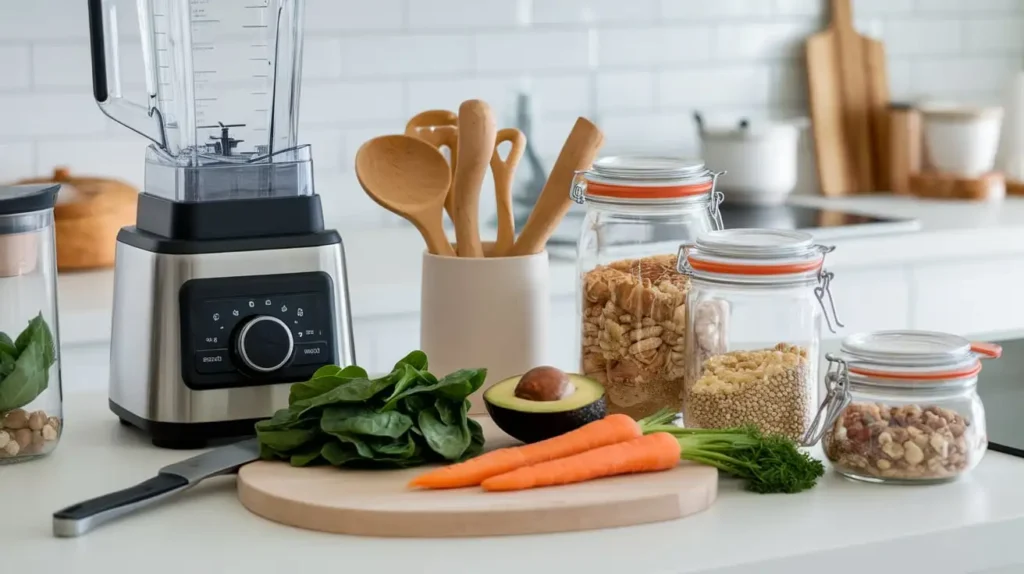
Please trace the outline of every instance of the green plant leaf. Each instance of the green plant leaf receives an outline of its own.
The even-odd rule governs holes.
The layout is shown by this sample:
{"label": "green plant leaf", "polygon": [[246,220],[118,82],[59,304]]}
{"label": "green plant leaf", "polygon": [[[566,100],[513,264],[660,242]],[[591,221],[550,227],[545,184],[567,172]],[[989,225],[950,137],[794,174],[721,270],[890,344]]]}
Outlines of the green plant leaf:
{"label": "green plant leaf", "polygon": [[278,452],[282,452],[291,451],[299,448],[316,438],[318,434],[315,429],[292,428],[283,430],[257,431],[259,442]]}
{"label": "green plant leaf", "polygon": [[344,433],[326,433],[341,442],[353,446],[360,457],[368,459],[374,458],[374,452],[367,442],[354,436]]}
{"label": "green plant leaf", "polygon": [[17,361],[13,355],[5,353],[0,349],[0,383],[14,370]]}
{"label": "green plant leaf", "polygon": [[441,395],[453,400],[463,400],[482,386],[486,378],[487,373],[487,369],[461,369],[450,374],[439,380],[437,392]]}
{"label": "green plant leaf", "polygon": [[255,426],[257,432],[262,431],[271,431],[286,430],[294,428],[307,428],[312,429],[318,427],[319,417],[314,414],[302,415],[302,407],[289,407],[285,409],[280,409],[269,419],[258,421]]}
{"label": "green plant leaf", "polygon": [[433,405],[435,400],[433,396],[426,394],[416,394],[399,399],[396,403],[399,410],[413,417],[417,417],[420,411]]}
{"label": "green plant leaf", "polygon": [[453,425],[460,424],[462,401],[455,403],[448,399],[443,397],[437,397],[435,401],[435,407],[437,410],[441,421],[446,425]]}
{"label": "green plant leaf", "polygon": [[313,397],[296,401],[292,406],[302,408],[301,414],[318,407],[340,403],[354,403],[366,401],[389,387],[392,383],[389,377],[372,380],[364,378],[352,379],[343,384],[336,386],[328,391]]}
{"label": "green plant leaf", "polygon": [[412,433],[408,433],[403,436],[386,441],[375,440],[370,442],[371,448],[377,453],[391,457],[401,459],[406,459],[417,455],[419,449]]}
{"label": "green plant leaf", "polygon": [[364,435],[393,438],[399,437],[406,433],[414,424],[410,417],[398,411],[378,412],[364,405],[353,404],[327,407],[322,414],[320,425],[323,431],[329,433],[343,433],[349,435]]}
{"label": "green plant leaf", "polygon": [[471,437],[470,444],[464,452],[460,460],[465,460],[479,455],[483,450],[485,439],[482,427],[479,422],[473,419],[468,419],[467,423]]}
{"label": "green plant leaf", "polygon": [[444,425],[435,407],[431,407],[420,412],[418,423],[428,447],[446,460],[458,460],[469,445],[471,438],[467,429],[461,425]]}
{"label": "green plant leaf", "polygon": [[8,355],[12,357],[12,359],[17,359],[18,351],[14,341],[5,333],[0,332],[0,355]]}
{"label": "green plant leaf", "polygon": [[41,359],[43,368],[48,369],[55,361],[56,351],[52,334],[41,313],[29,321],[28,327],[20,333],[15,343],[15,346],[19,355],[33,342],[37,342],[42,352]]}
{"label": "green plant leaf", "polygon": [[367,379],[367,372],[359,366],[350,366],[343,369],[333,366],[326,366],[319,369],[309,381],[293,384],[290,389],[289,398],[289,406],[299,401],[313,398],[332,390],[355,379]]}
{"label": "green plant leaf", "polygon": [[320,455],[330,464],[334,466],[342,466],[351,461],[360,459],[361,456],[353,445],[336,441],[329,441],[321,448]]}
{"label": "green plant leaf", "polygon": [[47,385],[47,367],[43,366],[45,358],[45,352],[41,347],[39,341],[31,341],[20,353],[13,369],[0,383],[0,412],[22,407],[34,400]]}
{"label": "green plant leaf", "polygon": [[265,444],[260,443],[259,448],[259,457],[263,460],[284,460],[288,458],[286,455],[279,453]]}
{"label": "green plant leaf", "polygon": [[400,365],[407,365],[419,371],[425,371],[428,367],[428,360],[426,354],[420,350],[414,350],[400,360],[396,364],[396,368]]}
{"label": "green plant leaf", "polygon": [[324,440],[318,440],[309,443],[291,453],[289,459],[289,463],[295,467],[300,467],[309,466],[320,463],[324,460],[321,456],[322,449],[325,444]]}

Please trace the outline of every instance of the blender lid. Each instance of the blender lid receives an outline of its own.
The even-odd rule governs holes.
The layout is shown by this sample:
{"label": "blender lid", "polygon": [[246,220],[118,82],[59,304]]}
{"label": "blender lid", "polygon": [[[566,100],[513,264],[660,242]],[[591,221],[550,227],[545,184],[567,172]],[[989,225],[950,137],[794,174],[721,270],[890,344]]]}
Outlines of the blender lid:
{"label": "blender lid", "polygon": [[7,186],[0,186],[0,216],[11,215],[16,215],[54,208],[60,184],[54,183],[52,184],[42,184]]}

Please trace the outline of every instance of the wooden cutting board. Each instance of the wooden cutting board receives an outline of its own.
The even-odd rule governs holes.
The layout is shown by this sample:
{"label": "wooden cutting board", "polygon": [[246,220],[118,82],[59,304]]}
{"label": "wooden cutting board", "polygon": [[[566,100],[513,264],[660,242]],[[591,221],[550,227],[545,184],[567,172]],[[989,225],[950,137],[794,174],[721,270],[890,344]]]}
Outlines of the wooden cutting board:
{"label": "wooden cutting board", "polygon": [[[705,510],[716,500],[718,472],[715,468],[685,463],[670,471],[603,479],[579,484],[505,493],[487,493],[478,488],[432,491],[408,490],[405,484],[424,469],[420,468],[388,471],[341,470],[330,467],[294,468],[284,463],[260,461],[241,468],[238,478],[239,499],[252,512],[273,521],[305,529],[343,534],[388,537],[463,537],[560,532],[623,526],[677,519]],[[489,449],[516,443],[495,427],[488,417],[481,419]]]}
{"label": "wooden cutting board", "polygon": [[830,0],[833,20],[827,29],[810,37],[806,43],[810,111],[815,144],[819,184],[823,195],[833,196],[874,191],[885,178],[887,167],[887,124],[886,109],[889,99],[884,46],[876,40],[857,34],[854,28],[849,0]]}

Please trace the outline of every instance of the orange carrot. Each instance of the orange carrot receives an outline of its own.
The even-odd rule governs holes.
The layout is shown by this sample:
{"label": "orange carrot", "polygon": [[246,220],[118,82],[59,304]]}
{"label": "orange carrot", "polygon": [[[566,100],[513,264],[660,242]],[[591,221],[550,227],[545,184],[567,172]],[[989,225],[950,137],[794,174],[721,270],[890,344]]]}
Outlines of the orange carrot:
{"label": "orange carrot", "polygon": [[679,463],[681,452],[680,442],[669,433],[660,432],[627,441],[598,448],[574,455],[520,468],[507,473],[489,478],[482,482],[482,487],[488,491],[509,491],[556,485],[576,483],[603,477],[632,473],[660,471],[673,468]]}
{"label": "orange carrot", "polygon": [[614,414],[559,436],[532,444],[495,450],[464,462],[440,468],[418,476],[410,482],[410,486],[433,489],[455,488],[478,485],[487,478],[509,472],[518,468],[576,454],[600,447],[640,437],[643,433],[637,422],[627,415]]}

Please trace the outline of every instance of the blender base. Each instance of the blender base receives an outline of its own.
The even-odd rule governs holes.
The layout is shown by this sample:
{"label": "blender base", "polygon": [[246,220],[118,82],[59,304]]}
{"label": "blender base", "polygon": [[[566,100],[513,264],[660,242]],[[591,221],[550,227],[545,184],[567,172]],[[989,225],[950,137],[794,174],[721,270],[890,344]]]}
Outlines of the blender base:
{"label": "blender base", "polygon": [[108,404],[111,411],[118,416],[121,424],[138,430],[145,434],[156,447],[177,450],[188,450],[219,446],[255,435],[254,426],[261,418],[201,423],[172,423],[148,420],[134,414],[123,408],[112,400],[108,400]]}

